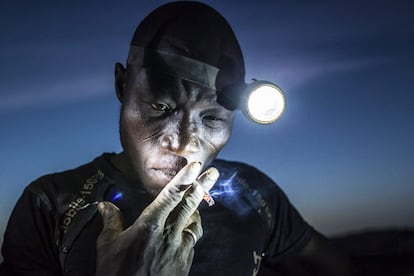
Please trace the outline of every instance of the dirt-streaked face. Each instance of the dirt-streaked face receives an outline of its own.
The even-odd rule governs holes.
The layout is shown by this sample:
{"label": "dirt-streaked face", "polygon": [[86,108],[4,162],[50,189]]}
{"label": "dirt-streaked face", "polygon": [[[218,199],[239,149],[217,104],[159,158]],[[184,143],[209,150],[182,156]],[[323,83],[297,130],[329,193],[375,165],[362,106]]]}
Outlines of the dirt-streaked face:
{"label": "dirt-streaked face", "polygon": [[132,174],[151,192],[157,194],[175,175],[187,162],[200,161],[205,168],[216,156],[230,137],[233,119],[233,113],[217,103],[215,91],[183,79],[145,69],[140,69],[129,66],[127,72],[125,89],[123,93],[120,126],[121,141],[126,155],[133,170]]}

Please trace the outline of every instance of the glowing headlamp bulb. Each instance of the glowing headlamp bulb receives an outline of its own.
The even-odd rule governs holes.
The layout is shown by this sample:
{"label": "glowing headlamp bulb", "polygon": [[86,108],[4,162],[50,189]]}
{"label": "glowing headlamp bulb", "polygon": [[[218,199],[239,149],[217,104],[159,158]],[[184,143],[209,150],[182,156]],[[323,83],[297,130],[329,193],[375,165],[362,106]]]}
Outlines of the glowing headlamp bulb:
{"label": "glowing headlamp bulb", "polygon": [[252,87],[251,91],[247,98],[246,111],[249,117],[254,121],[261,124],[267,124],[272,123],[278,119],[284,111],[285,107],[285,98],[283,93],[280,88],[270,83],[264,82],[256,82],[258,83],[253,83],[254,87]]}

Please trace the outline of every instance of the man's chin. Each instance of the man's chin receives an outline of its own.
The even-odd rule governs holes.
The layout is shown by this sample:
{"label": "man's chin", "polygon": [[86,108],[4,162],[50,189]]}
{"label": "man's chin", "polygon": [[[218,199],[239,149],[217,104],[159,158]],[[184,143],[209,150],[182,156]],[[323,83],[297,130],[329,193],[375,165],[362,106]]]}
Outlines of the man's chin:
{"label": "man's chin", "polygon": [[149,192],[154,195],[156,195],[170,182],[173,177],[174,176],[167,176],[161,175],[161,177],[153,174],[150,176],[148,176],[144,184],[144,185],[148,192]]}

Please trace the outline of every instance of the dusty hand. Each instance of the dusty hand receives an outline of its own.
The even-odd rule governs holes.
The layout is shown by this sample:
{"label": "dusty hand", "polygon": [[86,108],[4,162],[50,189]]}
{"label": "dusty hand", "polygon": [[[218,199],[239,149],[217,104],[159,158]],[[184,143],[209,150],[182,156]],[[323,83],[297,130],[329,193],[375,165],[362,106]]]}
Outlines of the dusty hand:
{"label": "dusty hand", "polygon": [[200,175],[201,167],[199,163],[191,163],[186,166],[168,183],[151,204],[147,207],[130,227],[124,230],[122,222],[122,216],[118,208],[109,202],[100,203],[98,208],[103,218],[104,227],[97,241],[97,264],[96,275],[188,275],[194,255],[194,245],[202,235],[201,219],[197,209],[204,195],[215,183],[219,174],[215,168],[210,168]]}

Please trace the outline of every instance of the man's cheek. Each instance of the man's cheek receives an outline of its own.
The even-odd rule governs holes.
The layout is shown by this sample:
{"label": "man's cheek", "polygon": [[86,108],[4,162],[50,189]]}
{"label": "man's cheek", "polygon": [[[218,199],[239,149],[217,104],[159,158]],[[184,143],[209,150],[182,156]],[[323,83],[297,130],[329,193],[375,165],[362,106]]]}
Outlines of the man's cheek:
{"label": "man's cheek", "polygon": [[216,133],[212,133],[208,136],[205,139],[208,141],[212,148],[211,150],[217,152],[221,150],[230,138],[230,131],[227,129],[224,130],[215,132]]}

